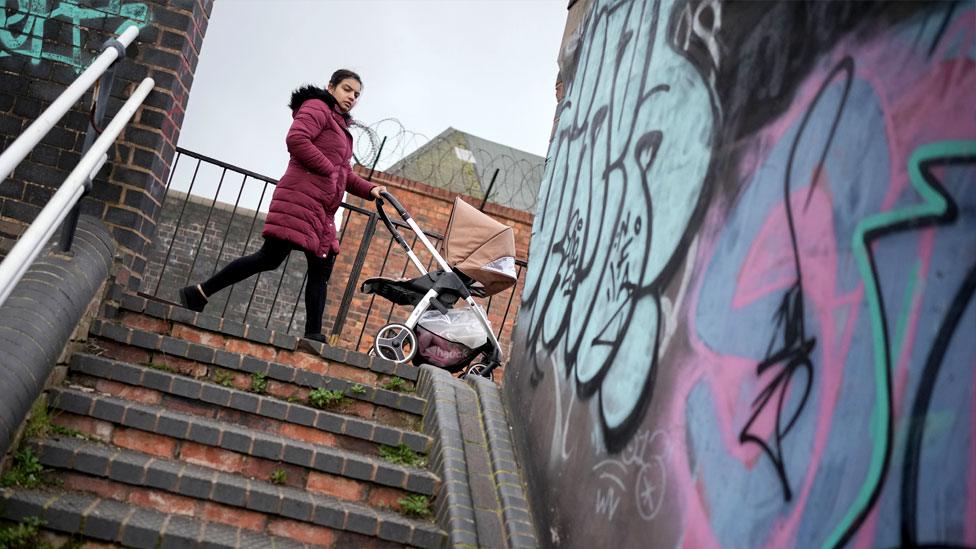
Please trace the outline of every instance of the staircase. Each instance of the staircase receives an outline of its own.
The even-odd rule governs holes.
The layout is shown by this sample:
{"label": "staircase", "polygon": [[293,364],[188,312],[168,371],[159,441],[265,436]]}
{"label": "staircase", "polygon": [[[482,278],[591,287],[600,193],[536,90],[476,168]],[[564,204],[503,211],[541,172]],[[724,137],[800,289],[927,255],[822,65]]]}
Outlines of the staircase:
{"label": "staircase", "polygon": [[0,521],[38,521],[45,540],[70,545],[80,542],[132,547],[533,547],[538,546],[497,387],[483,378],[461,381],[431,367],[417,368],[327,346],[301,347],[296,337],[185,310],[177,306],[115,289],[90,327],[87,346],[72,355],[65,379],[47,393],[53,434],[23,440],[19,454],[34,456],[44,470],[40,485],[0,489]]}

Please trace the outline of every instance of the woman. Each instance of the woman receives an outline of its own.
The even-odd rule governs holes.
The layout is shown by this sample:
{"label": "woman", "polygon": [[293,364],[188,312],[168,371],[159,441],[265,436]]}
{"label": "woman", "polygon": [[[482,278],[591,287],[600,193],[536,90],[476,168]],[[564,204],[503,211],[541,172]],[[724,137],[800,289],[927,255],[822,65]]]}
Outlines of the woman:
{"label": "woman", "polygon": [[312,86],[305,86],[293,92],[289,106],[292,110],[293,121],[286,138],[290,158],[287,169],[276,186],[262,234],[265,240],[260,250],[253,254],[235,260],[203,283],[182,288],[179,297],[184,307],[201,312],[214,293],[260,272],[276,269],[294,248],[303,251],[307,261],[308,273],[305,297],[306,315],[305,338],[324,343],[326,339],[321,332],[327,285],[339,247],[334,218],[345,190],[364,199],[375,199],[387,188],[374,185],[352,172],[350,165],[353,143],[348,127],[351,120],[349,112],[356,105],[362,90],[362,79],[354,72],[342,69],[333,74],[325,90]]}

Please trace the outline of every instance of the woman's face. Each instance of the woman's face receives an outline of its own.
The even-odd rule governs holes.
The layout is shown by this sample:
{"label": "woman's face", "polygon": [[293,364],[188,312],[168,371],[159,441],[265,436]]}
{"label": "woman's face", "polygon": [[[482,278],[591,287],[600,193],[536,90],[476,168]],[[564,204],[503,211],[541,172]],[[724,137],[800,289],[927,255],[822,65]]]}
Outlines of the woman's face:
{"label": "woman's face", "polygon": [[349,112],[355,105],[361,93],[362,86],[360,82],[352,78],[344,78],[338,85],[334,86],[330,84],[327,88],[330,93],[336,98],[339,110],[344,113]]}

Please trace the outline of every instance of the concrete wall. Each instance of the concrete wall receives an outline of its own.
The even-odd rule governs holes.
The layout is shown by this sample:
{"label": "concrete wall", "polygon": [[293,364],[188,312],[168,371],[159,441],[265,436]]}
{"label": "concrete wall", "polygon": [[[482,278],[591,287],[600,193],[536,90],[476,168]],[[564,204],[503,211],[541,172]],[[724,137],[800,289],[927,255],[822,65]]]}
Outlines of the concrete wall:
{"label": "concrete wall", "polygon": [[[118,244],[122,263],[119,281],[137,288],[145,266],[184,113],[213,0],[7,0],[0,15],[0,149],[5,148],[32,123],[97,56],[103,43],[132,24],[139,26],[141,33],[127,51],[127,57],[119,62],[105,121],[111,120],[128,94],[144,77],[151,76],[157,85],[110,151],[108,162],[95,180],[92,192],[80,203],[82,212],[104,220]],[[5,234],[19,232],[32,221],[80,159],[92,100],[89,91],[7,180],[0,183],[0,218]]]}
{"label": "concrete wall", "polygon": [[572,3],[561,63],[561,101],[531,245],[530,264],[505,391],[543,540],[571,547],[723,547],[976,545],[976,207],[976,117],[976,12],[972,3],[762,2],[727,3],[716,0],[595,0]]}

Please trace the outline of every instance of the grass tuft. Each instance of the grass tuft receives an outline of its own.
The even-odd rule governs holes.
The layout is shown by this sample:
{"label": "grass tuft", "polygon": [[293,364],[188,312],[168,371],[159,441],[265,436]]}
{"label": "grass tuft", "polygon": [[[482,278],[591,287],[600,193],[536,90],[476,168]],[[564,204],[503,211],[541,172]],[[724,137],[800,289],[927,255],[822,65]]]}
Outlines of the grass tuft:
{"label": "grass tuft", "polygon": [[421,468],[426,466],[426,457],[415,452],[403,443],[397,446],[380,445],[379,454],[381,458],[390,463]]}
{"label": "grass tuft", "polygon": [[322,388],[318,388],[309,392],[308,401],[311,406],[321,409],[329,408],[333,408],[341,404],[345,396],[342,391],[336,390],[330,390]]}
{"label": "grass tuft", "polygon": [[432,515],[430,507],[430,501],[427,496],[414,494],[397,500],[401,513],[408,516],[422,518],[426,518]]}

